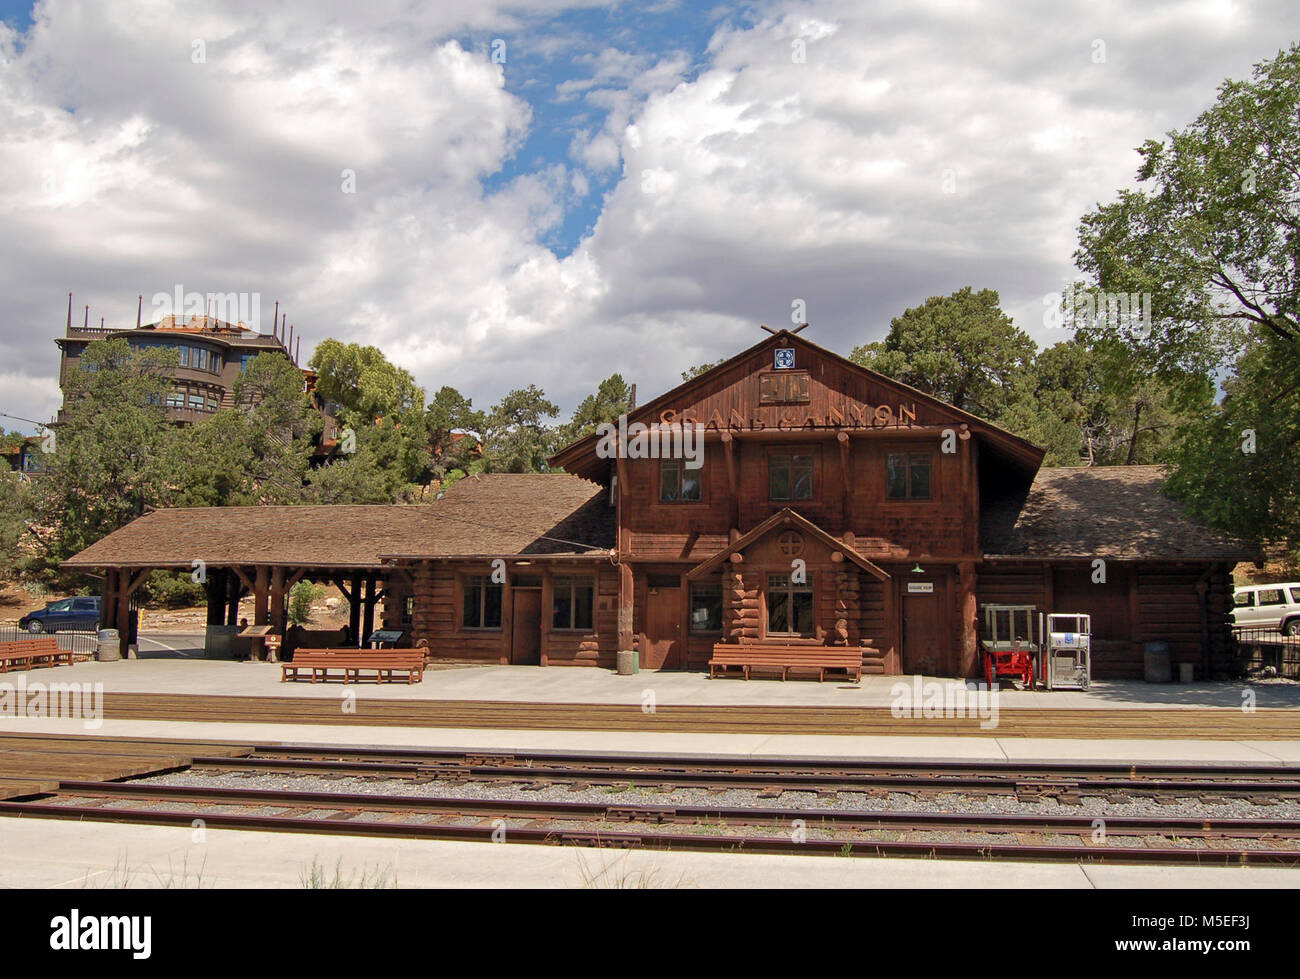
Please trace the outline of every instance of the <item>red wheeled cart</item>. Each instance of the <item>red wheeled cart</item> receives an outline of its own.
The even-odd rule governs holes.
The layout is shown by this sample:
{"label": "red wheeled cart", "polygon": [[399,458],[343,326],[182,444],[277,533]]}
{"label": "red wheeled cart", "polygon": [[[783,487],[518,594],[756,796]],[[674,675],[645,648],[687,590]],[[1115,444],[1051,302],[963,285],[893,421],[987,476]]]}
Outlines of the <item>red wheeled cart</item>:
{"label": "red wheeled cart", "polygon": [[1035,606],[1025,605],[982,605],[984,630],[980,643],[982,651],[985,677],[990,689],[996,689],[1001,678],[1019,680],[1025,689],[1033,689],[1035,681],[1036,667],[1041,648],[1042,630],[1041,616]]}

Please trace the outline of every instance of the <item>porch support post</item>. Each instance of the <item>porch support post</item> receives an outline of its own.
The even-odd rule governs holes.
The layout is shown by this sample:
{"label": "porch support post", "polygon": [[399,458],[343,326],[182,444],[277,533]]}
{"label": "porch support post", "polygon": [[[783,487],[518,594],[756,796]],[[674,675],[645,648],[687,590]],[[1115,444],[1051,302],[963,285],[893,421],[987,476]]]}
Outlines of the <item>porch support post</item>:
{"label": "porch support post", "polygon": [[961,562],[958,567],[958,612],[960,627],[960,650],[959,675],[963,677],[972,677],[979,675],[978,652],[978,620],[976,587],[977,583],[977,576],[974,562]]}
{"label": "porch support post", "polygon": [[[271,569],[269,618],[274,630],[283,637],[286,630],[286,604],[285,569],[279,565]],[[271,654],[268,659],[275,662],[275,657]]]}
{"label": "porch support post", "polygon": [[206,625],[211,626],[223,624],[225,617],[226,596],[228,587],[227,582],[227,573],[222,569],[216,569],[208,574],[205,589],[207,605]]}
{"label": "porch support post", "polygon": [[[254,590],[254,625],[260,626],[269,624],[269,607],[270,569],[266,566],[257,566]],[[255,645],[253,655],[254,659],[261,659],[260,653]],[[257,640],[260,646],[261,641]]]}
{"label": "porch support post", "polygon": [[353,645],[358,647],[362,645],[360,636],[361,620],[362,582],[360,574],[354,573],[350,580],[350,592],[345,592],[349,600],[349,628],[353,641]]}
{"label": "porch support post", "polygon": [[118,582],[116,592],[116,627],[119,632],[119,653],[122,660],[127,657],[130,641],[130,619],[129,610],[130,588],[130,569],[121,569],[118,573]]}
{"label": "porch support post", "polygon": [[368,574],[365,583],[364,614],[362,631],[358,638],[358,646],[364,647],[368,636],[374,631],[374,617],[376,601],[376,580],[374,574]]}

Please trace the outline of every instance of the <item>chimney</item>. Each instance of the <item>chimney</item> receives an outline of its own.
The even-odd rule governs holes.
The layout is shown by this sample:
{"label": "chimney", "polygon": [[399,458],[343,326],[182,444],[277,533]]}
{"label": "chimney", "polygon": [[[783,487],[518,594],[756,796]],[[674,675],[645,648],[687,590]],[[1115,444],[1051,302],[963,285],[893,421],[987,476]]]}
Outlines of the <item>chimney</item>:
{"label": "chimney", "polygon": [[137,324],[137,329],[140,329],[142,324],[142,293],[138,297]]}
{"label": "chimney", "polygon": [[273,337],[278,339],[279,302],[277,299],[275,302],[275,312],[273,318]]}
{"label": "chimney", "polygon": [[294,326],[290,324],[289,328],[287,353],[288,353],[292,356],[293,343],[294,339]]}
{"label": "chimney", "polygon": [[69,291],[68,298],[67,325],[68,333],[71,329],[72,299],[72,293]]}
{"label": "chimney", "polygon": [[296,348],[294,354],[294,363],[296,367],[299,364],[300,354],[301,337],[299,336],[297,340]]}

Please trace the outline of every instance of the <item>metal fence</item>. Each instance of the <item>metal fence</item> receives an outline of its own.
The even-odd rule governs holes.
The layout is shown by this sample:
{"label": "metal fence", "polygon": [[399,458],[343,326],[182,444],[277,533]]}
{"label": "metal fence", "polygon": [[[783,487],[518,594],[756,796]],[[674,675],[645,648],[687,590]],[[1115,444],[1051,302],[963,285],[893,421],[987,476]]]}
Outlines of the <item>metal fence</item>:
{"label": "metal fence", "polygon": [[73,651],[74,656],[93,657],[97,651],[98,645],[97,632],[93,630],[62,630],[52,633],[30,633],[18,629],[17,623],[0,624],[0,641],[15,641],[43,639],[51,636],[57,640],[60,649]]}
{"label": "metal fence", "polygon": [[1300,636],[1286,636],[1275,627],[1234,627],[1232,631],[1237,663],[1249,670],[1260,670],[1272,667],[1279,676],[1300,679]]}

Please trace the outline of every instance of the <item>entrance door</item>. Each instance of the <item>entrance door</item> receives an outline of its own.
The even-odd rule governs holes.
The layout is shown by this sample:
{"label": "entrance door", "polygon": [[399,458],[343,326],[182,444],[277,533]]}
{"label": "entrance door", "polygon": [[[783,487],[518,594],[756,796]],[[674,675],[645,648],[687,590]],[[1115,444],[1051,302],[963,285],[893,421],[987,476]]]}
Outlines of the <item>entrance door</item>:
{"label": "entrance door", "polygon": [[943,654],[940,607],[940,595],[937,591],[929,593],[905,593],[902,598],[903,610],[903,644],[902,669],[905,674],[941,674],[945,672],[946,658]]}
{"label": "entrance door", "polygon": [[641,667],[647,669],[673,669],[680,668],[682,661],[681,617],[682,613],[680,585],[669,587],[652,585],[647,596],[648,608],[645,634],[646,646],[641,658]]}
{"label": "entrance door", "polygon": [[541,592],[537,589],[517,589],[513,589],[513,618],[510,659],[512,664],[535,665],[540,664],[540,654],[541,636],[540,630],[541,616]]}

